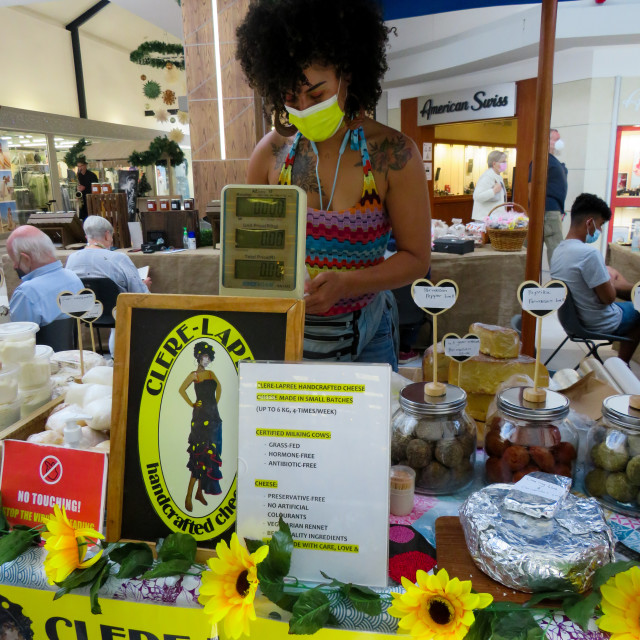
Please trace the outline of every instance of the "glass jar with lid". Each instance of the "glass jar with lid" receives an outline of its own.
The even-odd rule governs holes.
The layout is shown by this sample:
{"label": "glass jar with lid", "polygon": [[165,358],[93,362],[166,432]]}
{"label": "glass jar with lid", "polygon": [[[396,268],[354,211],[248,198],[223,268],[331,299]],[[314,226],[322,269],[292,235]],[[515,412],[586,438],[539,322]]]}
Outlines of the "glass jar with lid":
{"label": "glass jar with lid", "polygon": [[516,482],[533,471],[541,471],[573,478],[578,447],[578,431],[567,418],[570,408],[568,399],[561,394],[546,389],[544,402],[530,402],[524,398],[526,387],[512,387],[499,392],[496,398],[497,411],[488,418],[485,439],[485,476],[487,483],[505,483]]}
{"label": "glass jar with lid", "polygon": [[414,383],[402,388],[399,398],[400,407],[395,413],[392,420],[391,464],[401,464],[412,468],[416,471],[415,492],[429,495],[439,495],[453,493],[469,485],[473,478],[476,449],[476,424],[466,411],[467,398],[464,389],[446,383],[444,395],[433,397],[425,395],[425,383]]}
{"label": "glass jar with lid", "polygon": [[585,485],[587,493],[612,510],[640,518],[640,396],[616,395],[604,399],[602,406],[602,420],[590,430],[587,443],[587,451]]}

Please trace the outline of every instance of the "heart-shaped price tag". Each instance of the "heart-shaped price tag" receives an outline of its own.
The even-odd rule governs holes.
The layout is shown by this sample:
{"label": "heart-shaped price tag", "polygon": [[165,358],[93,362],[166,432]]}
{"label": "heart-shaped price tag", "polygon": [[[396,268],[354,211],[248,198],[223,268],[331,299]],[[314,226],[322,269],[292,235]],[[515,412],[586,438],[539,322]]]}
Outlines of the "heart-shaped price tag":
{"label": "heart-shaped price tag", "polygon": [[95,294],[91,289],[83,289],[74,294],[68,291],[61,292],[57,298],[57,303],[62,313],[78,319],[84,317],[85,314],[93,308],[96,301]]}
{"label": "heart-shaped price tag", "polygon": [[640,312],[640,281],[633,285],[631,292],[631,299],[635,310]]}
{"label": "heart-shaped price tag", "polygon": [[442,338],[444,346],[445,355],[460,363],[465,362],[471,358],[477,356],[480,352],[480,338],[474,334],[468,334],[461,338],[457,333],[448,333]]}
{"label": "heart-shaped price tag", "polygon": [[543,286],[534,281],[526,281],[521,284],[518,289],[518,299],[524,311],[536,317],[543,318],[557,311],[565,302],[567,295],[567,289],[564,282],[557,280],[551,280]]}
{"label": "heart-shaped price tag", "polygon": [[99,301],[95,301],[93,307],[88,311],[85,314],[81,319],[85,322],[89,323],[93,322],[102,316],[104,311],[102,303]]}
{"label": "heart-shaped price tag", "polygon": [[430,315],[435,316],[440,314],[454,306],[457,299],[459,290],[457,284],[451,280],[442,280],[435,285],[430,281],[426,279],[419,279],[413,282],[411,290],[413,300],[417,306]]}

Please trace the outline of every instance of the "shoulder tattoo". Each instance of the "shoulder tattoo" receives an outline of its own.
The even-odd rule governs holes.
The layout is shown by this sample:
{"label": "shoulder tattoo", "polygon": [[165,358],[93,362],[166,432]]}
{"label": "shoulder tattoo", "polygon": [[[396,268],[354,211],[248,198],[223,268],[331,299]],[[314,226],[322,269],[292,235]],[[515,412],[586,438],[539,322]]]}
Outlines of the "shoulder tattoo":
{"label": "shoulder tattoo", "polygon": [[[303,141],[298,147],[295,157],[292,172],[292,183],[302,188],[304,191],[318,193],[318,188],[315,170],[315,157],[308,150]],[[275,159],[275,167],[278,172],[284,164],[290,149],[291,145],[285,143],[281,146],[272,143],[272,154]]]}
{"label": "shoulder tattoo", "polygon": [[275,159],[275,165],[278,170],[283,165],[285,161],[290,147],[286,144],[278,145],[271,142],[271,146],[272,154]]}
{"label": "shoulder tattoo", "polygon": [[369,150],[371,162],[373,169],[379,172],[387,174],[389,170],[397,171],[404,168],[412,156],[412,151],[405,136],[399,134],[391,138],[387,137],[379,143],[375,142],[371,143]]}

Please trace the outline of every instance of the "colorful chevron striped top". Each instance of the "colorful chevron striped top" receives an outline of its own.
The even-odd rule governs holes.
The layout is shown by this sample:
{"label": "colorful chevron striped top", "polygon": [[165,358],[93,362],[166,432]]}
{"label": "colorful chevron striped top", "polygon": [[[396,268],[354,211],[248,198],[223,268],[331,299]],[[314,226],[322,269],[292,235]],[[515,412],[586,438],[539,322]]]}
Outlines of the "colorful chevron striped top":
{"label": "colorful chevron striped top", "polygon": [[[374,266],[382,262],[391,230],[390,220],[382,204],[376,186],[363,128],[360,127],[352,132],[352,148],[359,148],[361,154],[364,176],[362,196],[358,204],[348,209],[339,211],[327,211],[311,208],[307,209],[306,255],[307,270],[312,278],[322,271],[360,269]],[[371,302],[376,294],[370,293],[355,297],[341,299],[331,309],[320,315],[331,316],[351,312],[361,309]],[[292,169],[298,144],[302,135],[298,132],[281,170],[278,184],[291,185]]]}

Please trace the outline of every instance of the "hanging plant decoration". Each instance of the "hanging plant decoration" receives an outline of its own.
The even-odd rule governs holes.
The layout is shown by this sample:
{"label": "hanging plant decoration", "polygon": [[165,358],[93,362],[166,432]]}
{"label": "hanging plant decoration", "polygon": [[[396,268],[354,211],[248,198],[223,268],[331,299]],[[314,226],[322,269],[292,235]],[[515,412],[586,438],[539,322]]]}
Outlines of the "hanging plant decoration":
{"label": "hanging plant decoration", "polygon": [[188,113],[181,110],[178,114],[178,119],[180,123],[184,125],[188,124],[189,118]]}
{"label": "hanging plant decoration", "polygon": [[163,109],[160,109],[156,111],[156,117],[157,121],[163,123],[167,121],[168,119],[168,115],[167,111]]}
{"label": "hanging plant decoration", "polygon": [[151,143],[148,150],[142,153],[135,151],[129,156],[128,161],[129,165],[136,167],[143,167],[153,165],[162,166],[166,166],[166,161],[168,156],[172,166],[180,165],[184,160],[184,154],[176,142],[165,137],[156,137]]}
{"label": "hanging plant decoration", "polygon": [[180,70],[184,70],[184,50],[181,44],[166,43],[159,41],[148,41],[142,43],[139,47],[130,53],[130,60],[137,64],[149,66],[160,69],[166,68],[167,63],[171,63]]}
{"label": "hanging plant decoration", "polygon": [[147,80],[147,76],[143,74],[143,75],[140,76],[140,77],[142,81],[146,81]]}
{"label": "hanging plant decoration", "polygon": [[72,146],[64,156],[63,160],[67,166],[71,168],[75,168],[77,161],[80,156],[84,156],[84,152],[87,146],[91,146],[91,142],[86,140],[83,136],[76,144]]}
{"label": "hanging plant decoration", "polygon": [[172,116],[172,117],[169,118],[169,122],[171,123],[175,123],[176,122],[176,118]]}
{"label": "hanging plant decoration", "polygon": [[143,88],[143,92],[146,97],[150,99],[157,99],[160,95],[162,90],[160,84],[155,81],[151,80],[146,82]]}
{"label": "hanging plant decoration", "polygon": [[173,105],[176,101],[176,93],[169,89],[163,92],[162,95],[163,102],[167,105]]}
{"label": "hanging plant decoration", "polygon": [[173,128],[169,133],[169,139],[174,142],[178,144],[183,141],[185,136],[181,129],[177,128]]}
{"label": "hanging plant decoration", "polygon": [[169,62],[166,65],[166,69],[168,70],[172,70],[174,67],[173,63]]}

